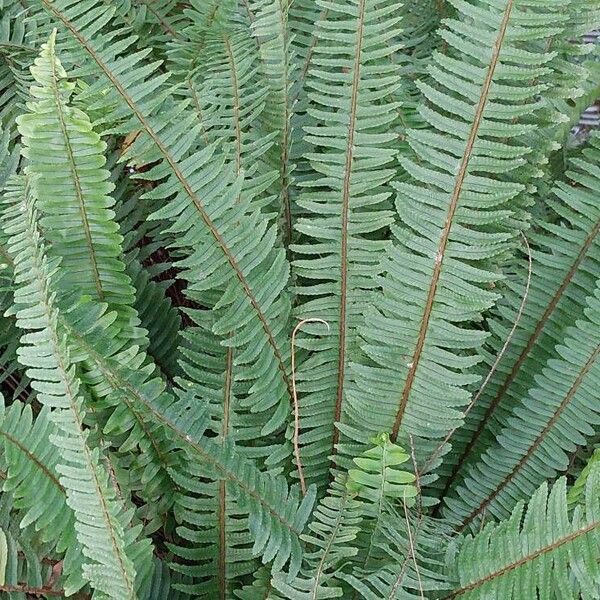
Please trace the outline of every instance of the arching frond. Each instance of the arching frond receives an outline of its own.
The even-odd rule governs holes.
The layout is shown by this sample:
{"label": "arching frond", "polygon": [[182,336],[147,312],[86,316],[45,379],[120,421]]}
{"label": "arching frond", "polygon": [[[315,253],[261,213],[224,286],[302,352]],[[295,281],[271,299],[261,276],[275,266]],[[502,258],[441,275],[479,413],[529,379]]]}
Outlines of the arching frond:
{"label": "arching frond", "polygon": [[52,409],[51,417],[56,429],[49,439],[58,449],[60,458],[57,468],[61,485],[66,489],[67,503],[75,515],[77,538],[86,558],[82,570],[82,576],[105,597],[123,600],[137,598],[134,561],[141,567],[140,574],[144,574],[143,568],[151,549],[149,541],[135,542],[140,528],[130,528],[131,513],[124,513],[115,498],[115,493],[101,464],[98,451],[88,447],[88,433],[83,425],[84,411],[81,384],[76,375],[67,344],[58,331],[54,295],[50,287],[52,275],[56,273],[56,263],[46,259],[38,231],[34,204],[23,180],[14,180],[9,197],[15,205],[6,208],[4,224],[11,237],[9,250],[15,263],[15,301],[18,326],[27,332],[22,335],[18,359],[27,368],[40,402]]}
{"label": "arching frond", "polygon": [[51,543],[59,554],[64,554],[63,564],[64,588],[67,593],[76,592],[86,584],[81,574],[84,557],[78,543],[74,526],[74,513],[67,504],[66,490],[60,482],[57,467],[61,461],[58,448],[50,442],[50,438],[55,432],[49,409],[45,406],[33,419],[32,407],[15,401],[11,406],[3,409],[0,431],[4,452],[4,459],[7,465],[6,480],[3,485],[3,493],[12,493],[14,509],[21,511],[20,529],[31,525],[41,532],[42,541]]}
{"label": "arching frond", "polygon": [[[118,402],[120,417],[114,421],[126,432],[132,430],[135,438],[141,436],[138,427],[134,428],[134,419],[139,420],[141,430],[147,432],[158,428],[170,445],[169,457],[176,458],[174,449],[178,448],[185,453],[184,460],[175,460],[170,470],[179,487],[180,494],[189,494],[190,499],[185,508],[203,513],[202,502],[194,505],[193,498],[205,490],[203,482],[198,480],[196,468],[201,466],[206,479],[222,480],[234,491],[233,498],[237,503],[238,510],[249,514],[248,526],[253,539],[252,556],[261,556],[264,562],[275,560],[273,568],[280,569],[291,559],[290,572],[296,573],[302,555],[299,537],[310,514],[315,497],[314,488],[301,500],[298,496],[297,487],[289,488],[283,477],[261,472],[252,461],[236,451],[231,443],[213,439],[204,434],[211,421],[206,406],[201,404],[195,395],[178,390],[176,396],[165,390],[165,385],[156,375],[151,365],[143,369],[138,366],[145,361],[128,350],[113,355],[116,336],[105,333],[110,327],[109,320],[103,322],[81,310],[79,317],[62,323],[74,346],[92,363],[96,372],[102,375],[102,385],[111,404]],[[105,349],[101,355],[96,351],[97,346]]]}
{"label": "arching frond", "polygon": [[595,468],[586,486],[584,504],[575,508],[573,514],[568,513],[565,478],[561,478],[548,494],[548,486],[545,482],[532,496],[525,511],[521,501],[508,519],[498,524],[489,524],[478,535],[466,537],[460,546],[451,566],[451,573],[458,580],[455,590],[447,599],[471,600],[498,597],[508,600],[526,598],[551,598],[558,594],[565,599],[597,598],[600,579],[600,570],[597,559],[599,552],[600,507],[598,503],[600,487],[599,470]]}
{"label": "arching frond", "polygon": [[290,303],[284,290],[289,270],[283,249],[277,248],[275,227],[241,195],[241,182],[230,162],[211,146],[195,152],[198,129],[194,115],[186,110],[185,104],[172,104],[162,74],[149,78],[157,66],[143,63],[144,53],[125,53],[133,40],[127,36],[121,44],[111,44],[114,34],[104,35],[101,30],[112,17],[99,0],[88,0],[84,2],[40,0],[55,21],[72,35],[87,66],[99,79],[87,89],[92,98],[102,89],[104,104],[114,109],[105,119],[113,123],[124,122],[115,129],[122,131],[142,130],[141,134],[126,154],[133,164],[146,165],[161,161],[142,175],[149,181],[162,181],[144,196],[158,205],[170,201],[155,213],[154,218],[171,220],[170,234],[175,238],[173,246],[188,256],[176,265],[183,269],[182,277],[189,282],[186,292],[189,298],[213,307],[217,316],[213,331],[236,351],[236,362],[242,372],[237,376],[252,382],[250,393],[271,419],[264,433],[275,431],[283,425],[291,397],[291,382],[288,372],[289,353],[285,339]]}
{"label": "arching frond", "polygon": [[332,482],[327,494],[317,506],[312,520],[308,526],[309,532],[302,537],[311,549],[306,555],[301,573],[291,581],[282,573],[275,576],[272,581],[272,585],[283,598],[294,600],[314,600],[328,598],[343,597],[342,580],[338,579],[338,570],[345,560],[356,555],[358,550],[354,543],[362,521],[361,501],[356,498],[356,492],[352,491],[343,477],[339,476]]}
{"label": "arching frond", "polygon": [[288,20],[289,9],[291,2],[287,0],[250,0],[249,5],[253,18],[251,25],[259,45],[264,75],[269,88],[263,120],[268,131],[274,132],[276,143],[274,157],[274,163],[279,167],[279,177],[277,189],[280,201],[280,213],[282,217],[282,238],[286,246],[291,242],[293,225],[292,216],[293,207],[290,191],[294,166],[291,160],[293,98],[292,97],[292,83],[296,66]]}

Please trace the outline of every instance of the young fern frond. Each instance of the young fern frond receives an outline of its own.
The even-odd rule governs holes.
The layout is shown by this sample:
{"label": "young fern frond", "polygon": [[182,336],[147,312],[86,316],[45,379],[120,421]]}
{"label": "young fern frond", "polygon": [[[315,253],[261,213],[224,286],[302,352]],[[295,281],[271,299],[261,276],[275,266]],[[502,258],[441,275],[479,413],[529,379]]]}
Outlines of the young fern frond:
{"label": "young fern frond", "polygon": [[[412,503],[417,491],[413,484],[415,476],[398,468],[410,458],[401,448],[391,443],[387,435],[382,434],[374,441],[374,445],[354,460],[355,468],[349,470],[347,474],[338,473],[331,485],[327,494],[321,501],[316,510],[313,521],[309,526],[310,534],[305,534],[302,539],[315,549],[306,555],[301,575],[292,580],[281,574],[273,578],[273,586],[285,598],[300,600],[323,598],[344,597],[347,592],[346,575],[339,572],[347,570],[347,564],[358,563],[357,554],[367,539],[370,544],[375,544],[383,522],[392,511],[390,502],[399,501]],[[369,550],[367,554],[369,560],[376,560]]]}
{"label": "young fern frond", "polygon": [[309,532],[301,537],[312,551],[306,553],[301,573],[291,581],[284,573],[275,575],[272,581],[273,586],[283,598],[294,600],[315,600],[327,598],[343,597],[342,580],[338,580],[338,571],[345,560],[354,556],[358,551],[354,543],[360,528],[362,519],[361,502],[347,484],[344,477],[338,476],[333,481],[326,496],[320,501],[315,510],[312,521],[308,525]]}
{"label": "young fern frond", "polygon": [[123,336],[137,343],[144,343],[144,334],[135,328],[140,321],[132,307],[136,295],[122,260],[121,239],[112,209],[114,202],[109,195],[113,188],[109,180],[109,172],[103,168],[105,145],[93,130],[86,114],[70,105],[70,98],[75,85],[67,81],[67,75],[55,53],[55,34],[53,34],[31,69],[35,82],[31,89],[32,100],[27,104],[30,112],[17,119],[23,145],[22,155],[28,159],[26,172],[30,177],[41,218],[40,224],[50,245],[49,256],[61,258],[62,286],[106,303],[116,311]]}
{"label": "young fern frond", "polygon": [[449,588],[442,573],[442,560],[440,555],[444,546],[445,535],[439,524],[422,515],[415,517],[407,510],[400,509],[396,512],[387,513],[380,525],[380,535],[376,541],[377,549],[380,554],[380,560],[369,569],[363,570],[355,569],[348,577],[348,582],[357,597],[369,600],[399,600],[411,598],[427,598],[429,594],[439,596],[440,592]]}
{"label": "young fern frond", "polygon": [[130,528],[131,512],[123,512],[115,497],[115,492],[102,465],[98,449],[91,448],[88,444],[89,433],[84,427],[83,389],[71,361],[68,345],[58,330],[54,294],[50,287],[53,276],[56,272],[56,261],[48,262],[39,234],[35,207],[30,190],[23,179],[14,180],[8,196],[15,205],[6,208],[4,223],[10,238],[9,250],[15,262],[15,298],[17,325],[27,332],[22,335],[18,359],[27,369],[39,401],[51,409],[51,417],[56,429],[49,439],[58,449],[60,458],[57,468],[60,482],[67,492],[67,503],[75,515],[77,538],[86,558],[82,568],[82,576],[105,598],[136,600],[137,593],[135,561],[144,575],[144,564],[150,557],[151,546],[148,540],[136,542],[140,527]]}
{"label": "young fern frond", "polygon": [[[398,194],[396,206],[400,223],[394,230],[397,245],[383,260],[383,294],[366,313],[361,345],[366,357],[352,367],[353,388],[347,410],[352,420],[345,429],[356,442],[391,426],[392,439],[410,434],[416,437],[418,459],[424,453],[424,439],[439,438],[462,423],[462,410],[469,400],[468,386],[476,382],[472,370],[479,360],[477,353],[488,334],[473,326],[500,296],[489,288],[502,276],[496,271],[527,217],[522,210],[528,202],[523,179],[538,172],[527,164],[529,149],[521,139],[536,129],[535,116],[541,105],[538,97],[551,85],[552,72],[546,65],[553,55],[537,48],[553,36],[562,34],[561,2],[509,0],[505,3],[452,0],[457,16],[446,20],[440,34],[448,48],[446,53],[436,52],[429,68],[431,81],[418,84],[424,98],[421,113],[428,128],[410,131],[407,138],[414,155],[400,157],[400,163],[411,179],[397,183]],[[531,85],[531,78],[539,78],[539,83]],[[376,404],[376,412],[366,408]]]}
{"label": "young fern frond", "polygon": [[[391,190],[387,185],[396,172],[392,164],[396,151],[392,145],[394,134],[385,130],[395,121],[397,104],[392,97],[400,83],[396,67],[389,59],[396,47],[388,42],[398,34],[399,25],[394,6],[382,0],[362,0],[357,3],[327,3],[328,18],[318,24],[314,54],[306,85],[311,103],[305,139],[313,150],[305,155],[314,172],[304,181],[298,203],[306,212],[306,217],[299,219],[296,228],[304,236],[302,242],[291,247],[297,256],[294,266],[301,303],[296,311],[301,319],[318,318],[328,322],[332,332],[326,335],[315,327],[316,337],[305,338],[298,344],[312,351],[311,357],[301,364],[298,374],[302,429],[300,440],[308,480],[322,482],[330,467],[330,456],[338,451],[339,432],[337,425],[345,409],[348,379],[347,371],[364,307],[371,301],[382,256],[389,243],[383,239],[383,232],[392,221],[392,213],[388,209]],[[386,23],[382,31],[378,24],[382,19]]]}
{"label": "young fern frond", "polygon": [[600,575],[598,560],[600,549],[600,472],[596,466],[590,475],[585,490],[585,501],[570,514],[567,508],[566,481],[561,477],[548,494],[548,484],[544,483],[533,494],[524,513],[523,502],[519,502],[508,519],[498,524],[489,523],[478,535],[466,537],[461,543],[449,571],[457,580],[456,589],[445,599],[475,600],[496,597],[508,600],[519,600],[523,598],[551,598],[558,594],[564,599],[597,598]]}

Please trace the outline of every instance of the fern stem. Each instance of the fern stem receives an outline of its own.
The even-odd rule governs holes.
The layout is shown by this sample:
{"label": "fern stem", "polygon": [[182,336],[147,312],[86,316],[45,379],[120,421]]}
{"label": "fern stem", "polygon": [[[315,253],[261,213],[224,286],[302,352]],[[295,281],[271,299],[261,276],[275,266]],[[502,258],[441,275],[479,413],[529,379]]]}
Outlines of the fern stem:
{"label": "fern stem", "polygon": [[341,242],[341,265],[339,335],[338,375],[336,401],[334,413],[334,428],[332,438],[332,456],[336,456],[339,437],[339,430],[335,425],[341,418],[344,395],[345,372],[346,366],[347,304],[348,252],[348,234],[350,193],[352,169],[354,156],[354,141],[358,104],[358,91],[360,80],[365,15],[366,11],[366,0],[360,0],[358,8],[354,68],[349,113],[348,138],[346,146],[346,156],[342,189]]}

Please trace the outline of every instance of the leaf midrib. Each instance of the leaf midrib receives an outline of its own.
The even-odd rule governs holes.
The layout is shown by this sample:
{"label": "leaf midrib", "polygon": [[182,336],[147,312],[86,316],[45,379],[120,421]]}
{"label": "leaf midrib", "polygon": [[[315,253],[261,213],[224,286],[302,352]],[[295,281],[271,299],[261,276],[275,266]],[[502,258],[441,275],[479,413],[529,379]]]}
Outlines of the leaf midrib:
{"label": "leaf midrib", "polygon": [[414,351],[393,426],[391,440],[396,441],[403,419],[423,352],[445,255],[454,218],[478,134],[488,100],[493,79],[507,31],[515,0],[508,0],[492,53],[490,64],[483,85],[481,94],[458,173],[456,179],[438,249],[424,311]]}
{"label": "leaf midrib", "polygon": [[332,438],[332,455],[335,456],[339,439],[339,430],[335,424],[341,420],[344,392],[346,361],[347,311],[348,243],[349,208],[352,168],[354,156],[354,140],[358,103],[358,89],[360,82],[361,64],[366,6],[366,0],[359,0],[357,19],[357,26],[355,56],[349,113],[348,137],[347,141],[344,174],[342,185],[341,243],[340,260],[341,265],[339,335],[338,370],[336,401],[334,412],[334,428]]}

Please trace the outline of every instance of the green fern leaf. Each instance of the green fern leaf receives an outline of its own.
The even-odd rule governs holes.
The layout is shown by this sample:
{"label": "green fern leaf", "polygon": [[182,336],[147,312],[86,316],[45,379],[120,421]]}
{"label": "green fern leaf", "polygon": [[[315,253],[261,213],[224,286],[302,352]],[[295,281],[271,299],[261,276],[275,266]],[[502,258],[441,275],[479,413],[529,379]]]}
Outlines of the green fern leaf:
{"label": "green fern leaf", "polygon": [[302,429],[300,441],[308,480],[319,481],[327,474],[331,455],[336,453],[339,434],[335,424],[341,419],[347,394],[347,370],[363,310],[370,300],[377,283],[378,266],[388,242],[382,239],[384,230],[393,220],[387,204],[391,191],[386,185],[395,173],[392,163],[396,153],[392,143],[395,135],[385,129],[395,120],[397,104],[390,98],[399,85],[398,68],[388,59],[395,48],[387,42],[396,35],[399,27],[394,5],[378,0],[362,0],[357,3],[318,3],[329,10],[327,20],[318,24],[312,65],[307,82],[311,103],[305,139],[313,148],[306,156],[314,170],[311,179],[302,183],[304,190],[297,203],[307,211],[307,217],[299,219],[296,229],[304,235],[303,243],[292,246],[297,258],[294,264],[302,304],[296,310],[300,318],[318,318],[328,322],[332,333],[322,337],[322,327],[313,331],[318,336],[302,340],[302,346],[313,351],[298,372]]}
{"label": "green fern leaf", "polygon": [[472,600],[495,597],[508,600],[526,598],[551,598],[559,594],[564,599],[597,598],[600,579],[600,570],[597,559],[600,541],[598,530],[600,526],[598,501],[600,488],[599,473],[595,467],[586,486],[584,506],[577,507],[572,516],[568,515],[565,478],[561,478],[548,494],[548,486],[545,482],[532,496],[523,516],[523,503],[519,503],[508,519],[498,524],[490,524],[474,537],[468,536],[462,543],[451,570],[458,580],[457,589],[446,599]]}
{"label": "green fern leaf", "polygon": [[102,91],[104,105],[115,108],[104,119],[116,125],[114,130],[127,132],[141,129],[142,133],[128,151],[128,159],[135,164],[145,165],[162,161],[142,175],[148,181],[162,181],[145,198],[165,205],[154,214],[154,218],[171,220],[170,234],[175,237],[172,247],[189,255],[178,263],[189,283],[186,293],[191,300],[212,306],[218,316],[213,332],[224,339],[223,344],[236,349],[236,363],[240,369],[239,377],[253,382],[248,401],[268,413],[270,419],[262,434],[267,434],[281,428],[288,413],[291,396],[291,380],[288,372],[289,352],[285,339],[289,310],[289,301],[283,292],[289,273],[284,251],[276,247],[276,228],[241,195],[241,178],[236,176],[233,166],[211,146],[196,152],[198,128],[194,114],[187,112],[185,104],[173,104],[164,86],[165,76],[148,77],[157,67],[142,63],[145,53],[123,54],[133,41],[125,36],[122,44],[112,45],[113,36],[104,36],[98,32],[113,16],[98,0],[82,2],[41,0],[42,4],[59,24],[71,33],[86,59],[101,78],[87,89],[92,98]]}
{"label": "green fern leaf", "polygon": [[44,407],[36,416],[34,422],[31,406],[15,402],[8,408],[3,410],[0,432],[4,448],[4,459],[7,464],[6,480],[3,486],[3,491],[13,493],[13,507],[21,512],[20,529],[32,525],[42,533],[42,540],[55,546],[57,552],[65,554],[63,561],[64,590],[69,594],[81,589],[86,583],[80,575],[84,558],[81,547],[78,543],[74,526],[74,514],[67,504],[66,491],[60,482],[57,467],[60,462],[59,450],[50,443],[50,437],[55,431],[48,407]]}
{"label": "green fern leaf", "polygon": [[51,246],[50,256],[61,256],[62,282],[66,287],[94,297],[115,309],[125,337],[143,342],[143,335],[134,328],[140,322],[131,306],[134,301],[134,289],[125,273],[118,225],[114,222],[113,201],[108,195],[112,190],[108,171],[103,169],[105,145],[93,130],[86,114],[70,106],[69,101],[74,85],[65,80],[67,76],[55,53],[54,33],[31,68],[36,85],[30,89],[34,100],[28,104],[30,112],[17,119],[23,145],[23,154],[28,160],[25,172],[31,176],[41,215],[40,224]]}
{"label": "green fern leaf", "polygon": [[[447,45],[447,53],[436,52],[429,68],[432,82],[418,85],[424,97],[421,113],[429,127],[409,132],[408,139],[414,156],[399,159],[411,179],[397,183],[398,195],[396,204],[400,225],[394,229],[397,245],[384,260],[383,290],[375,309],[368,309],[361,332],[365,356],[352,367],[353,387],[343,430],[350,440],[363,441],[368,435],[391,428],[393,441],[400,433],[430,440],[440,438],[462,423],[462,411],[470,399],[467,387],[477,381],[472,369],[479,360],[477,353],[488,334],[473,326],[498,299],[498,294],[489,289],[500,277],[498,267],[527,216],[522,209],[529,202],[522,179],[540,174],[538,169],[527,164],[528,149],[522,137],[535,130],[534,117],[541,106],[538,96],[551,86],[551,70],[545,65],[553,56],[543,50],[543,44],[553,36],[562,34],[561,2],[547,2],[510,0],[506,3],[451,0],[458,16],[446,20],[440,34]],[[430,444],[416,439],[417,460]],[[540,82],[531,86],[533,77]]]}
{"label": "green fern leaf", "polygon": [[[291,559],[290,572],[296,573],[302,555],[299,537],[310,514],[315,497],[315,490],[311,489],[303,499],[299,500],[297,487],[289,489],[283,477],[261,472],[252,460],[235,451],[231,442],[212,439],[204,434],[211,421],[206,405],[202,406],[195,395],[177,389],[177,396],[172,395],[150,367],[141,370],[138,365],[144,363],[143,359],[132,357],[130,351],[112,355],[110,349],[115,347],[115,337],[102,332],[110,327],[109,321],[101,322],[100,326],[92,327],[90,322],[98,323],[98,317],[86,320],[83,316],[69,323],[63,319],[62,323],[73,344],[94,366],[98,373],[102,373],[102,386],[109,386],[112,402],[118,401],[143,424],[146,431],[156,427],[163,431],[162,439],[168,439],[172,450],[178,448],[185,452],[185,460],[174,461],[170,470],[182,493],[192,496],[206,492],[205,484],[197,479],[196,465],[201,465],[206,478],[225,481],[233,490],[238,510],[249,514],[248,526],[254,541],[252,548],[252,556],[262,556],[264,563],[274,559],[274,569],[279,570]],[[132,419],[125,420],[121,418],[128,430],[133,426]],[[97,350],[98,346],[105,350],[101,355]],[[188,390],[194,386],[190,383],[186,383]]]}
{"label": "green fern leaf", "polygon": [[52,408],[51,416],[56,429],[49,439],[59,449],[60,461],[57,467],[61,484],[67,491],[67,503],[75,514],[77,538],[87,559],[81,573],[103,597],[123,600],[136,598],[134,556],[142,564],[147,558],[151,548],[148,541],[135,542],[139,529],[128,529],[131,514],[123,513],[116,501],[106,473],[101,466],[98,450],[88,447],[88,433],[83,426],[84,415],[81,383],[76,376],[67,347],[56,326],[57,314],[53,305],[54,297],[48,283],[56,272],[56,263],[47,261],[37,228],[36,212],[29,191],[19,179],[7,195],[15,205],[6,209],[5,225],[10,237],[10,250],[15,263],[15,301],[18,326],[27,332],[22,336],[18,359],[27,368],[41,403]]}

